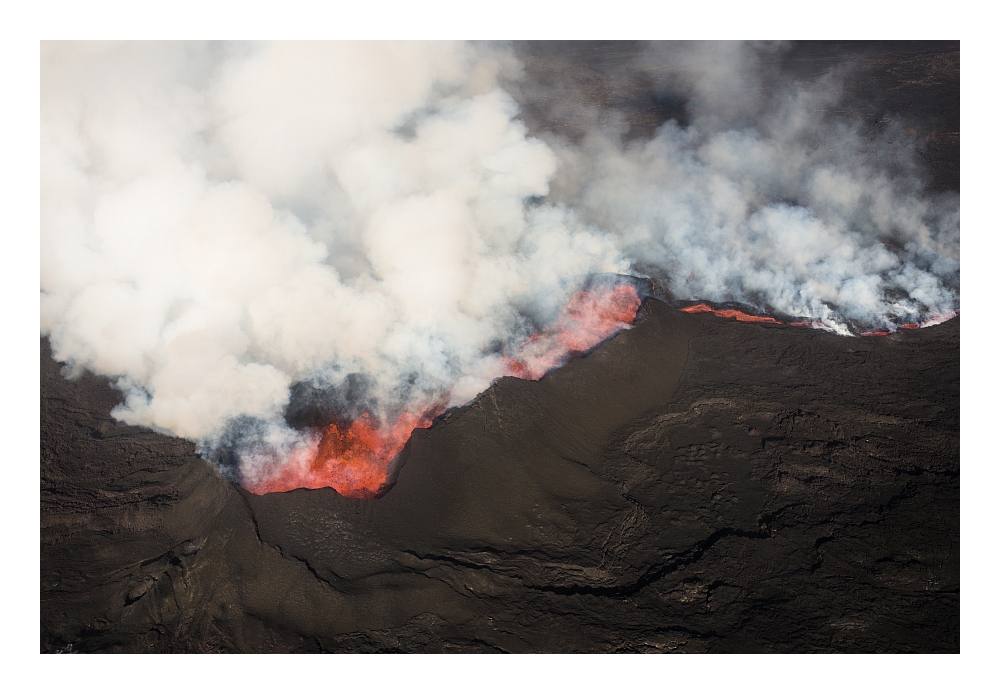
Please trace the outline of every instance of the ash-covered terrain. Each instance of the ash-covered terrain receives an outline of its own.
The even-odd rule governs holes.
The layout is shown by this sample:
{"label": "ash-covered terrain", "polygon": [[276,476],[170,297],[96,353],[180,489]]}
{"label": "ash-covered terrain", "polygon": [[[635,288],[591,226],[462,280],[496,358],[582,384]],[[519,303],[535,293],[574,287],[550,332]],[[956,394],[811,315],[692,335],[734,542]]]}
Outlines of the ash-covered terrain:
{"label": "ash-covered terrain", "polygon": [[[86,373],[73,381],[63,377],[44,337],[41,342],[41,652],[958,652],[959,644],[959,317],[936,326],[871,337],[847,337],[805,327],[744,323],[680,311],[663,301],[646,298],[634,327],[536,382],[505,377],[409,439],[395,486],[379,500],[348,499],[327,488],[253,496],[195,454],[195,443],[116,422],[110,413],[123,397],[106,379]],[[932,190],[958,192],[958,43],[824,44],[801,44],[781,55],[784,74],[812,75],[848,62],[845,106],[866,118],[874,137],[899,120],[918,139]],[[575,138],[574,127],[614,111],[641,134],[670,118],[683,118],[685,104],[651,94],[650,73],[628,69],[637,49],[624,44],[517,45],[533,84],[552,88],[516,94],[529,129]]]}

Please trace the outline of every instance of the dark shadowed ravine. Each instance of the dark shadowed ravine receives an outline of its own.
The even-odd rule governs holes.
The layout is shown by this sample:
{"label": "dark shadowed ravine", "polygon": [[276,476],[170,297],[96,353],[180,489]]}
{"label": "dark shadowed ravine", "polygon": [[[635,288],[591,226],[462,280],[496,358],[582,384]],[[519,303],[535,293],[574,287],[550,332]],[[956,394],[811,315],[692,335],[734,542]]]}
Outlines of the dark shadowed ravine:
{"label": "dark shadowed ravine", "polygon": [[[536,382],[507,377],[410,437],[393,489],[377,500],[345,499],[329,488],[254,496],[225,479],[187,441],[119,423],[109,414],[122,397],[104,377],[64,378],[45,337],[41,341],[41,652],[959,652],[959,317],[936,326],[871,337],[847,337],[804,327],[745,323],[681,311],[665,301],[647,297],[634,326]],[[807,78],[850,56],[846,103],[875,133],[899,116],[919,141],[930,189],[958,192],[958,44],[940,43],[806,43],[784,54],[784,73]],[[682,113],[684,104],[650,96],[648,78],[627,70],[636,49],[626,44],[523,44],[516,48],[540,93],[517,94],[528,128],[574,137],[575,99],[621,113],[639,135]]]}

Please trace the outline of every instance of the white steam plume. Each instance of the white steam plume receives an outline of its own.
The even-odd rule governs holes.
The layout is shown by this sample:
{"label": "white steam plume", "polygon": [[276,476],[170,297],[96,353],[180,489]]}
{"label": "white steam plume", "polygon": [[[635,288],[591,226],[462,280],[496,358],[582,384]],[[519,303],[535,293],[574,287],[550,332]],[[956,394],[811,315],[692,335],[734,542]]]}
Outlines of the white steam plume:
{"label": "white steam plume", "polygon": [[[859,123],[841,123],[828,116],[841,96],[833,75],[771,94],[761,86],[760,52],[781,50],[773,45],[756,48],[736,42],[655,45],[644,57],[661,90],[686,93],[690,123],[683,127],[672,121],[660,127],[653,138],[622,144],[622,127],[593,128],[580,144],[551,141],[562,162],[549,199],[571,206],[580,218],[615,235],[618,247],[635,266],[666,280],[675,298],[744,302],[766,310],[823,321],[829,328],[847,333],[845,321],[882,328],[945,314],[958,308],[959,262],[959,215],[957,194],[928,196],[914,159],[915,143],[895,124],[869,143],[859,133]],[[654,68],[665,65],[676,70],[657,76]]]}
{"label": "white steam plume", "polygon": [[[209,450],[242,423],[234,445],[242,450],[244,478],[259,474],[254,461],[316,444],[284,423],[290,387],[303,381],[346,392],[353,376],[362,377],[366,406],[381,416],[467,401],[501,373],[500,355],[554,316],[588,277],[596,273],[648,274],[667,282],[677,298],[738,301],[817,320],[842,331],[846,320],[880,326],[943,314],[958,307],[958,199],[926,196],[903,147],[890,148],[893,173],[867,156],[869,148],[853,128],[816,115],[838,98],[831,80],[764,98],[755,82],[754,49],[742,45],[694,46],[646,56],[652,66],[667,59],[683,64],[692,121],[684,127],[667,122],[652,139],[623,143],[621,128],[594,128],[581,143],[529,137],[516,103],[500,85],[525,79],[511,51],[493,46],[439,43],[117,44],[45,43],[42,52],[42,196],[41,331],[50,337],[56,359],[115,378],[127,399],[114,413],[124,420],[196,440]],[[742,107],[719,97],[740,93]]]}

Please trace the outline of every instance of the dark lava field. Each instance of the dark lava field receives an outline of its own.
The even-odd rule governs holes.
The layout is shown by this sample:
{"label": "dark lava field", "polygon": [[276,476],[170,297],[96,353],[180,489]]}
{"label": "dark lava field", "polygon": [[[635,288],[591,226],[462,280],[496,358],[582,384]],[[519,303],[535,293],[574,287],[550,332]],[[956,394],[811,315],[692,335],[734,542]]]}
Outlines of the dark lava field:
{"label": "dark lava field", "polygon": [[[396,485],[379,500],[347,499],[328,489],[253,496],[222,477],[186,441],[118,423],[109,413],[122,397],[107,380],[90,375],[67,381],[41,339],[41,652],[959,652],[959,317],[937,326],[872,337],[846,337],[803,327],[746,323],[680,311],[662,300],[647,298],[634,327],[536,382],[503,377],[467,405],[450,411],[427,430],[416,430],[404,451]],[[888,114],[905,114],[920,139],[934,189],[958,191],[958,43],[871,44],[800,44],[783,58],[797,74],[814,74],[849,54],[854,65],[848,92],[855,107],[876,129]],[[531,129],[574,128],[557,114],[581,94],[637,124],[662,122],[681,106],[647,99],[641,85],[620,78],[631,49],[624,44],[525,44],[517,47],[540,84],[556,73],[576,84],[558,108],[539,98],[524,108]]]}

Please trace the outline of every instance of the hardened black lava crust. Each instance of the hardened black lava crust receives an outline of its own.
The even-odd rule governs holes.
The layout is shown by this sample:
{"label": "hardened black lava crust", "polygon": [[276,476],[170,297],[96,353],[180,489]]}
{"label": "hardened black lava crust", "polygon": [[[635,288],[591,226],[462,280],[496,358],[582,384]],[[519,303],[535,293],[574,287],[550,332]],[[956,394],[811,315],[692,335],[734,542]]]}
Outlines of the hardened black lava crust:
{"label": "hardened black lava crust", "polygon": [[[536,382],[503,377],[473,401],[412,434],[394,488],[377,500],[347,499],[328,489],[253,496],[224,478],[186,441],[118,423],[109,413],[122,397],[105,379],[89,375],[68,381],[41,339],[41,652],[959,652],[959,317],[937,326],[872,337],[845,337],[804,327],[744,323],[682,311],[648,297],[635,326]],[[857,66],[846,90],[875,129],[888,112],[910,114],[936,189],[958,191],[958,44],[940,43],[806,43],[782,54],[794,70],[808,76],[848,54]],[[621,86],[619,65],[635,47],[601,44],[518,45],[527,69],[573,76],[637,124],[664,120],[679,106],[647,99],[632,85]],[[546,103],[523,108],[530,128],[546,128]]]}

